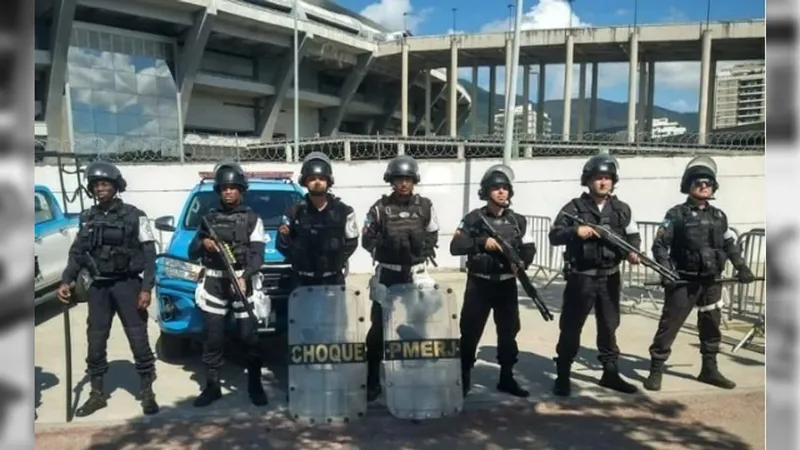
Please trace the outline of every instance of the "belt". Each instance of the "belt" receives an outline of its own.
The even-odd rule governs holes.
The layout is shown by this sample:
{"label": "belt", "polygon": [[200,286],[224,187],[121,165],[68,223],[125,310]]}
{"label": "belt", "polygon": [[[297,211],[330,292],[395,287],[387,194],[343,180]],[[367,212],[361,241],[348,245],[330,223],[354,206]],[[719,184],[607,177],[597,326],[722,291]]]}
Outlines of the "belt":
{"label": "belt", "polygon": [[413,266],[394,264],[382,263],[378,263],[378,265],[381,269],[385,269],[397,272],[402,272],[409,271],[412,273],[423,273],[426,269],[425,263],[421,263]]}
{"label": "belt", "polygon": [[579,271],[577,270],[572,270],[571,273],[582,275],[591,276],[606,276],[615,274],[619,272],[619,267],[616,267],[608,269],[591,269]]}
{"label": "belt", "polygon": [[[227,276],[226,271],[214,269],[206,268],[204,270],[204,276],[212,278],[226,278]],[[235,270],[235,275],[240,277],[244,274],[244,270]]]}
{"label": "belt", "polygon": [[[319,277],[316,273],[312,272],[309,272],[299,271],[296,273],[301,276],[315,278]],[[321,274],[320,274],[319,278],[324,278],[334,276],[341,274],[342,273],[332,272],[325,272]]]}
{"label": "belt", "polygon": [[513,279],[517,277],[512,274],[505,274],[507,273],[499,274],[489,274],[469,272],[468,274],[475,277],[488,280],[495,281],[503,281]]}

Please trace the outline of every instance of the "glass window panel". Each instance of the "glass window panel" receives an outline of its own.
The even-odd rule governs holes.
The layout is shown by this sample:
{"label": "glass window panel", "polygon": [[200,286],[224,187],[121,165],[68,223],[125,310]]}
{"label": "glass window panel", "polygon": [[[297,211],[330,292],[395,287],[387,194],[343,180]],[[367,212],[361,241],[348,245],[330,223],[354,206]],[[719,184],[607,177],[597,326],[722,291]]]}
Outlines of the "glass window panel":
{"label": "glass window panel", "polygon": [[95,111],[94,116],[95,125],[95,129],[98,133],[105,134],[112,134],[116,135],[118,131],[116,115],[115,113],[107,112]]}
{"label": "glass window panel", "polygon": [[98,57],[94,59],[93,67],[99,69],[114,70],[114,57],[112,52],[108,51],[102,51]]}
{"label": "glass window panel", "polygon": [[121,93],[117,92],[115,95],[116,110],[118,114],[133,114],[137,115],[140,113],[140,109],[137,103],[137,96],[133,94]]}
{"label": "glass window panel", "polygon": [[155,96],[150,96],[140,95],[137,99],[138,104],[140,108],[140,112],[143,116],[152,117],[157,117],[159,114],[159,98]]}
{"label": "glass window panel", "polygon": [[152,70],[156,62],[151,58],[143,56],[134,56],[132,57],[135,68],[135,71],[138,73],[144,72],[150,70],[150,75],[153,75]]}
{"label": "glass window panel", "polygon": [[175,138],[177,135],[179,127],[177,117],[164,117],[159,119],[159,124],[160,128],[161,136],[166,137]]}
{"label": "glass window panel", "polygon": [[122,41],[123,45],[122,53],[124,53],[131,56],[131,57],[135,55],[134,50],[134,40],[133,38],[128,36],[124,36]]}
{"label": "glass window panel", "polygon": [[74,45],[81,47],[85,47],[89,45],[90,44],[89,39],[89,33],[87,30],[79,28],[77,34],[77,39]]}
{"label": "glass window panel", "polygon": [[135,73],[135,67],[132,60],[132,57],[126,54],[117,51],[114,55],[114,70],[118,72],[126,72]]}
{"label": "glass window panel", "polygon": [[144,55],[149,57],[155,60],[158,56],[156,46],[157,48],[157,43],[153,41],[149,40],[143,40],[144,50]]}
{"label": "glass window panel", "polygon": [[83,133],[90,134],[95,132],[94,119],[92,111],[86,110],[74,110],[72,116],[74,132],[79,133]]}
{"label": "glass window panel", "polygon": [[98,136],[100,139],[99,146],[101,147],[98,151],[98,153],[108,154],[111,153],[119,153],[120,139],[117,135],[109,134],[102,134]]}
{"label": "glass window panel", "polygon": [[156,82],[156,77],[145,74],[138,73],[136,74],[137,82],[137,93],[144,95],[150,95],[154,96],[158,95],[158,92]]}
{"label": "glass window panel", "polygon": [[174,98],[177,92],[176,86],[174,81],[171,76],[164,77],[162,76],[156,78],[157,87],[158,95],[161,97]]}
{"label": "glass window panel", "polygon": [[87,67],[87,65],[81,63],[84,61],[83,54],[83,49],[79,47],[73,46],[68,46],[67,60],[68,64],[73,65]]}
{"label": "glass window panel", "polygon": [[95,90],[111,91],[115,91],[115,73],[110,70],[95,69],[91,71],[92,77],[94,80],[92,88]]}
{"label": "glass window panel", "polygon": [[109,52],[113,51],[112,44],[112,38],[111,34],[103,32],[102,33],[98,33],[99,37],[99,50],[103,52]]}
{"label": "glass window panel", "polygon": [[141,132],[143,136],[158,137],[159,133],[158,118],[151,118],[143,117],[140,122],[141,126]]}
{"label": "glass window panel", "polygon": [[123,36],[117,34],[113,34],[115,35],[112,35],[112,51],[115,53],[122,53],[123,51]]}
{"label": "glass window panel", "polygon": [[117,115],[118,129],[118,134],[126,136],[137,136],[141,135],[141,116],[137,115],[119,114]]}
{"label": "glass window panel", "polygon": [[70,90],[71,110],[92,110],[92,93],[90,89],[71,88]]}
{"label": "glass window panel", "polygon": [[116,113],[117,110],[116,105],[116,96],[114,92],[110,91],[92,91],[92,104],[94,112],[105,112]]}
{"label": "glass window panel", "polygon": [[88,48],[96,50],[99,50],[99,33],[98,33],[94,31],[87,31],[88,36],[89,38],[89,42],[87,46]]}
{"label": "glass window panel", "polygon": [[172,78],[172,74],[169,66],[166,60],[162,59],[155,60],[155,70],[154,72],[156,76],[167,78]]}
{"label": "glass window panel", "polygon": [[174,94],[172,98],[166,97],[162,97],[158,99],[158,116],[168,118],[173,118],[178,116],[178,111],[177,98]]}
{"label": "glass window panel", "polygon": [[67,67],[67,79],[72,87],[84,89],[91,89],[94,83],[93,82],[92,71],[83,67],[69,64]]}
{"label": "glass window panel", "polygon": [[115,90],[120,93],[134,94],[137,92],[136,87],[136,74],[127,72],[120,72],[118,71],[114,73],[115,79]]}
{"label": "glass window panel", "polygon": [[132,40],[133,50],[131,54],[136,56],[145,57],[146,57],[146,53],[144,51],[144,44],[142,40],[137,38],[132,38]]}

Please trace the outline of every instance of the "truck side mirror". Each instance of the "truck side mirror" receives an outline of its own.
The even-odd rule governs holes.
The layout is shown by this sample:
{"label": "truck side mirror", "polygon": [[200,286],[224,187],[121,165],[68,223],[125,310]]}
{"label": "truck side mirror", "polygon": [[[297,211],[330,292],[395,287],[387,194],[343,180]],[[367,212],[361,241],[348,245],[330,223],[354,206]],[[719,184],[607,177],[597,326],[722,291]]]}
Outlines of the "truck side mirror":
{"label": "truck side mirror", "polygon": [[174,216],[163,216],[155,219],[155,228],[158,230],[168,232],[175,232],[174,220]]}

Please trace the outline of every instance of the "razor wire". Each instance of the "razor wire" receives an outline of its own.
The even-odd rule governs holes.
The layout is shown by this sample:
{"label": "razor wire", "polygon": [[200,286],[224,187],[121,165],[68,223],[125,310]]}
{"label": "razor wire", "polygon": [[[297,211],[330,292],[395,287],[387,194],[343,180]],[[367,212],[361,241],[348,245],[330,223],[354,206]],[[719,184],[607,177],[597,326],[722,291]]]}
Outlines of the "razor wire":
{"label": "razor wire", "polygon": [[[91,137],[72,140],[42,139],[35,140],[35,159],[37,163],[48,164],[46,153],[75,153],[90,158],[100,158],[119,163],[184,163],[232,160],[243,162],[271,161],[278,162],[298,162],[309,153],[316,151],[324,153],[332,159],[341,161],[386,160],[403,153],[424,160],[455,160],[503,157],[503,139],[501,135],[480,135],[465,137],[370,135],[346,135],[304,138],[296,146],[293,141],[282,139],[265,141],[257,137],[237,135],[208,135],[189,133],[180,140],[175,139],[140,137]],[[582,133],[565,140],[561,137],[519,134],[515,136],[513,158],[592,156],[602,149],[612,154],[626,156],[678,156],[752,154],[765,154],[765,136],[763,131],[708,133],[704,145],[698,133],[655,139],[643,134],[630,137],[616,133]]]}

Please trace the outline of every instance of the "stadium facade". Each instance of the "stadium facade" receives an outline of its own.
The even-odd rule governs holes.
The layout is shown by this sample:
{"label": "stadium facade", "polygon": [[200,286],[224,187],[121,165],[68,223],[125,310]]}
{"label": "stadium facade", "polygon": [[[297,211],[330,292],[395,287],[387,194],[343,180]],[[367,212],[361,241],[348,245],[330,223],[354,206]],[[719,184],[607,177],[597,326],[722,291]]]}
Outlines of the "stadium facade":
{"label": "stadium facade", "polygon": [[[146,147],[164,154],[177,153],[187,141],[200,145],[206,140],[234,140],[234,144],[293,137],[293,0],[36,0],[35,81],[36,122],[35,133],[49,148],[83,153],[136,151]],[[400,128],[401,74],[376,56],[377,44],[399,37],[384,27],[326,0],[299,0],[299,133],[301,137],[329,136],[339,134],[396,134]],[[445,71],[433,70],[409,75],[409,133],[425,134],[425,99],[430,98],[430,133],[446,133],[447,100]],[[458,117],[463,124],[471,104],[470,95],[458,85]]]}

